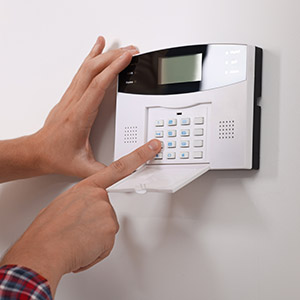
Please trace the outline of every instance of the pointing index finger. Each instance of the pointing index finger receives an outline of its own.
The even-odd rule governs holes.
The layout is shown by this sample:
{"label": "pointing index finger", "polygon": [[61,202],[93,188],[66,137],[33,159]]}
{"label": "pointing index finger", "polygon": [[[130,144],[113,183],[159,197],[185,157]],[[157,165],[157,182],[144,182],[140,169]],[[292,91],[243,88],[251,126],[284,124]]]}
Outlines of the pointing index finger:
{"label": "pointing index finger", "polygon": [[161,147],[161,142],[154,139],[125,156],[114,162],[104,169],[90,177],[86,180],[90,180],[97,186],[105,189],[129,175],[133,173],[137,168],[151,159],[160,151]]}

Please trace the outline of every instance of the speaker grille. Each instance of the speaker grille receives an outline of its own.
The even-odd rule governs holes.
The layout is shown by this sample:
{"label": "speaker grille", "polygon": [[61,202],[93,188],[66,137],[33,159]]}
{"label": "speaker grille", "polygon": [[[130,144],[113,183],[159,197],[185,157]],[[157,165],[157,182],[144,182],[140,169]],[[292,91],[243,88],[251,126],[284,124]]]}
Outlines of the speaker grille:
{"label": "speaker grille", "polygon": [[133,143],[137,143],[137,140],[138,130],[137,126],[126,126],[124,129],[124,143],[127,144]]}
{"label": "speaker grille", "polygon": [[234,139],[235,137],[235,121],[233,120],[221,120],[223,121],[219,121],[219,139]]}

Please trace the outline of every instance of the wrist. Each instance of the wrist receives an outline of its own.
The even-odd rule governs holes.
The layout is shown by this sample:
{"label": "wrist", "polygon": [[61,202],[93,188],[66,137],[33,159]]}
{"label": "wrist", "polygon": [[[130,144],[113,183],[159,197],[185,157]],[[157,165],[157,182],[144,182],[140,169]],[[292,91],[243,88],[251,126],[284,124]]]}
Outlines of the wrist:
{"label": "wrist", "polygon": [[23,141],[22,142],[23,151],[22,156],[24,159],[24,167],[33,173],[34,173],[34,176],[39,175],[43,175],[47,174],[47,173],[43,165],[42,154],[41,156],[40,149],[40,145],[37,139],[35,134],[34,134],[22,137]]}
{"label": "wrist", "polygon": [[40,173],[40,175],[54,174],[56,172],[52,169],[51,164],[51,159],[47,155],[49,149],[47,149],[45,145],[47,144],[43,135],[40,131],[39,131],[29,136],[28,137],[28,147],[29,147],[32,154],[31,158],[35,167],[36,171]]}
{"label": "wrist", "polygon": [[40,137],[39,132],[20,138],[23,139],[21,147],[23,148],[23,152],[20,156],[24,158],[25,169],[29,171],[27,172],[33,176],[37,176],[51,174],[53,173],[50,167],[50,165],[47,161],[45,157],[46,149],[44,149],[44,142]]}
{"label": "wrist", "polygon": [[4,257],[0,263],[0,266],[9,265],[17,265],[21,267],[25,267],[34,271],[43,277],[48,281],[51,291],[53,298],[58,284],[64,274],[63,267],[59,262],[60,258],[53,253],[47,249],[46,245],[37,245],[34,243],[27,244],[22,242],[23,241],[18,241],[8,252]]}

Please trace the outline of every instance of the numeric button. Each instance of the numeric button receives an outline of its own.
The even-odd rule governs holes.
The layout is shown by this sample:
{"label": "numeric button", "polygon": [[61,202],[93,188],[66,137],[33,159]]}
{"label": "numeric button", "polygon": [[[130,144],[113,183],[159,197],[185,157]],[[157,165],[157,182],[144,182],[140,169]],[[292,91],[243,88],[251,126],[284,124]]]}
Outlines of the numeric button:
{"label": "numeric button", "polygon": [[203,147],[203,140],[194,140],[194,147]]}
{"label": "numeric button", "polygon": [[156,154],[154,159],[157,160],[162,160],[163,156],[164,155],[160,152]]}
{"label": "numeric button", "polygon": [[190,136],[190,130],[188,129],[184,129],[180,131],[180,135],[183,137],[187,137]]}
{"label": "numeric button", "polygon": [[181,125],[190,125],[190,118],[182,118],[181,121]]}
{"label": "numeric button", "polygon": [[164,134],[164,132],[162,131],[156,131],[155,133],[155,137],[158,138],[163,138]]}
{"label": "numeric button", "polygon": [[189,157],[189,152],[181,152],[180,154],[180,158],[183,159],[188,159]]}
{"label": "numeric button", "polygon": [[176,153],[174,152],[170,152],[168,153],[167,154],[167,159],[175,159],[176,157]]}
{"label": "numeric button", "polygon": [[203,157],[203,152],[201,151],[196,151],[193,153],[193,157],[196,159],[202,159]]}
{"label": "numeric button", "polygon": [[155,126],[158,127],[163,127],[164,125],[164,120],[160,119],[161,120],[156,120],[155,122]]}
{"label": "numeric button", "polygon": [[167,146],[169,148],[175,148],[176,146],[176,141],[168,141]]}
{"label": "numeric button", "polygon": [[204,129],[202,128],[197,128],[195,129],[194,130],[194,136],[203,136],[204,134]]}
{"label": "numeric button", "polygon": [[167,133],[168,137],[176,137],[176,130],[169,130]]}
{"label": "numeric button", "polygon": [[203,125],[204,123],[204,117],[195,117],[194,120],[194,124],[197,125]]}
{"label": "numeric button", "polygon": [[191,145],[190,144],[189,140],[184,140],[180,142],[180,147],[183,148],[187,148]]}
{"label": "numeric button", "polygon": [[168,125],[171,126],[176,126],[177,124],[177,119],[169,119],[168,121]]}

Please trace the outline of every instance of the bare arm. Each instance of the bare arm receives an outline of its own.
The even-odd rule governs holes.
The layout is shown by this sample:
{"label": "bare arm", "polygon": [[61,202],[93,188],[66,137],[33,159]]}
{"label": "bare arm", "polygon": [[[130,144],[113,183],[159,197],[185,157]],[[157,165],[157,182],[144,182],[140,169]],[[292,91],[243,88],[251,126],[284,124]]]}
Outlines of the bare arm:
{"label": "bare arm", "polygon": [[19,138],[5,141],[0,141],[0,182],[3,182],[23,178],[36,176],[45,174],[43,170],[40,168],[41,162],[36,147],[34,147],[35,141],[33,136],[27,136]]}
{"label": "bare arm", "polygon": [[92,152],[89,140],[90,132],[106,90],[119,73],[128,65],[133,55],[139,52],[132,46],[127,47],[102,53],[104,48],[105,42],[103,37],[99,37],[93,48],[82,64],[69,87],[58,104],[52,109],[47,118],[43,127],[35,134],[16,139],[4,141],[0,141],[0,182],[46,174],[56,173],[80,177],[87,177],[104,168],[104,165],[96,161]]}

